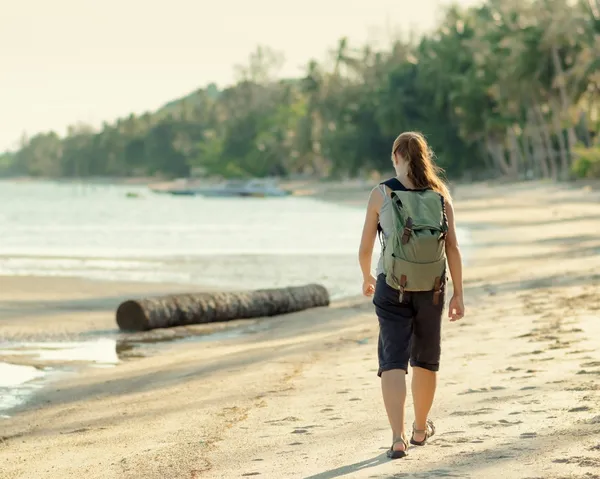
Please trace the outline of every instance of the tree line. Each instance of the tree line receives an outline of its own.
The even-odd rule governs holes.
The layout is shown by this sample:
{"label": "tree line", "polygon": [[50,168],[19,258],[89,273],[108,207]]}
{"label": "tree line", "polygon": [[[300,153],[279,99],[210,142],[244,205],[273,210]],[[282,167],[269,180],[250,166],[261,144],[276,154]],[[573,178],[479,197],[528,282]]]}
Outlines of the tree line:
{"label": "tree line", "polygon": [[404,129],[424,132],[448,176],[472,178],[501,175],[511,178],[543,178],[564,179],[570,176],[600,176],[600,0],[488,0],[475,7],[450,6],[437,29],[415,40],[395,39],[386,49],[354,48],[341,38],[328,63],[310,62],[301,78],[279,79],[275,76],[283,58],[276,52],[262,46],[252,53],[247,65],[238,69],[238,82],[222,90],[211,84],[154,112],[122,118],[97,130],[85,125],[72,126],[64,138],[52,132],[22,138],[19,150],[0,155],[0,173],[49,177],[128,176],[184,177],[196,172],[227,177],[311,175],[319,177],[355,176],[389,168],[391,141]]}

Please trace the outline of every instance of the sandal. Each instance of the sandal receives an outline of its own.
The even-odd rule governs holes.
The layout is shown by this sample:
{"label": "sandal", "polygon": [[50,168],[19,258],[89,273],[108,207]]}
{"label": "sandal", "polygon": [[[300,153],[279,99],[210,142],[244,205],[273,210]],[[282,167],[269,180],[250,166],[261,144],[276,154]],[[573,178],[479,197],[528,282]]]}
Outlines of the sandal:
{"label": "sandal", "polygon": [[[432,421],[428,419],[426,423],[426,426],[425,430],[419,430],[415,429],[413,423],[413,433],[411,437],[410,443],[417,446],[424,446],[427,440],[435,434],[435,427]],[[425,434],[425,438],[421,441],[417,441],[413,438],[415,433]]]}
{"label": "sandal", "polygon": [[[387,457],[391,459],[398,459],[407,456],[407,451],[409,446],[408,442],[404,436],[394,439],[393,444],[387,452]],[[404,445],[404,450],[394,450],[395,445],[400,443]]]}

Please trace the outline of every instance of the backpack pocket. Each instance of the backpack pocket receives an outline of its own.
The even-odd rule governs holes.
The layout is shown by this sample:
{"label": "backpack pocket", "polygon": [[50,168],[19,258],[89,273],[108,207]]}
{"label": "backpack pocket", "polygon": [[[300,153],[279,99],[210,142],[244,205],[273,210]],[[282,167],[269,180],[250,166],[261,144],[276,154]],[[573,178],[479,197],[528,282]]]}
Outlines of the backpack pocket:
{"label": "backpack pocket", "polygon": [[415,227],[410,233],[406,242],[399,245],[396,251],[396,255],[407,261],[417,263],[429,263],[439,260],[445,256],[445,246],[444,235],[438,228],[432,227]]}
{"label": "backpack pocket", "polygon": [[399,258],[393,255],[390,255],[385,258],[387,264],[384,265],[386,273],[386,281],[388,285],[398,290],[401,290],[404,282],[404,291],[431,291],[436,289],[436,284],[442,284],[446,267],[446,258],[444,257],[436,261],[427,263],[418,263]]}

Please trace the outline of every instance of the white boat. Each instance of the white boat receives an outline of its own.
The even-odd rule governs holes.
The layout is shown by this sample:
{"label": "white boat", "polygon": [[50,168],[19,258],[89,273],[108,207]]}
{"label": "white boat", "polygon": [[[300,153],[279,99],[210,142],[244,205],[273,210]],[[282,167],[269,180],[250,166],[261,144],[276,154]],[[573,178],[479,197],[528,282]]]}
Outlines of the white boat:
{"label": "white boat", "polygon": [[289,195],[289,192],[278,187],[273,180],[256,179],[250,180],[232,180],[210,186],[192,186],[184,185],[166,189],[161,191],[173,195],[177,195],[215,197],[280,197]]}

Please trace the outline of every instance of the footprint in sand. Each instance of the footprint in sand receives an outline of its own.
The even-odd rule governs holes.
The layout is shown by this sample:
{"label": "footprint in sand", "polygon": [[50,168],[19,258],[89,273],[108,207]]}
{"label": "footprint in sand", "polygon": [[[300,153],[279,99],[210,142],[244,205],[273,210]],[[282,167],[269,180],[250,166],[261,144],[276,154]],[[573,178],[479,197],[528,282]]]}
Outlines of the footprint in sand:
{"label": "footprint in sand", "polygon": [[536,399],[531,399],[533,400],[523,401],[518,401],[519,404],[524,405],[540,404],[541,402],[540,400]]}
{"label": "footprint in sand", "polygon": [[486,457],[490,460],[499,460],[510,459],[516,457],[513,455],[500,453],[498,454],[492,454]]}
{"label": "footprint in sand", "polygon": [[451,413],[451,416],[473,416],[480,415],[489,414],[497,410],[498,409],[490,408],[480,408],[480,409],[464,411],[456,411]]}
{"label": "footprint in sand", "polygon": [[[62,433],[61,431],[61,434],[76,434],[86,432],[91,429],[87,428],[79,428],[81,429],[77,429],[70,431]],[[102,428],[100,429],[104,429],[106,428]]]}
{"label": "footprint in sand", "polygon": [[342,390],[337,392],[337,394],[347,394],[351,391],[347,389],[346,390]]}
{"label": "footprint in sand", "polygon": [[246,473],[242,474],[242,477],[255,476],[260,475],[260,473],[256,472],[249,472],[251,473]]}
{"label": "footprint in sand", "polygon": [[596,468],[600,467],[600,459],[589,457],[574,456],[572,457],[555,459],[551,462],[563,464],[575,464],[581,467],[591,467]]}
{"label": "footprint in sand", "polygon": [[529,433],[524,433],[520,434],[520,438],[523,439],[530,439],[535,438],[538,436],[537,433],[533,432],[527,432]]}
{"label": "footprint in sand", "polygon": [[598,415],[584,421],[585,424],[593,425],[600,424],[600,415]]}
{"label": "footprint in sand", "polygon": [[472,440],[476,440],[480,439],[471,436],[469,437],[462,436],[456,436],[452,438],[438,437],[436,441],[431,444],[440,447],[454,447],[458,444],[463,444],[471,442]]}
{"label": "footprint in sand", "polygon": [[327,407],[329,408],[325,408],[319,411],[322,413],[331,412],[335,411],[333,410],[335,409]]}
{"label": "footprint in sand", "polygon": [[359,398],[352,398],[348,401],[360,401],[363,399]]}
{"label": "footprint in sand", "polygon": [[292,434],[309,434],[309,431],[306,429],[295,429],[295,430],[290,433]]}
{"label": "footprint in sand", "polygon": [[595,352],[595,350],[590,349],[587,349],[583,350],[578,350],[566,352],[565,354],[573,355],[576,354],[582,354]]}
{"label": "footprint in sand", "polygon": [[517,421],[511,422],[507,420],[503,419],[497,421],[504,426],[510,426],[517,425],[522,423],[522,421]]}
{"label": "footprint in sand", "polygon": [[551,361],[555,359],[554,357],[547,357],[543,358],[531,358],[530,361],[533,362],[540,362]]}
{"label": "footprint in sand", "polygon": [[511,401],[519,399],[523,396],[520,395],[508,395],[510,396],[499,397],[501,396],[486,397],[480,400],[479,403],[489,404],[492,403],[506,403],[507,401]]}
{"label": "footprint in sand", "polygon": [[495,429],[499,427],[508,427],[520,424],[523,422],[519,421],[512,422],[505,420],[500,420],[498,421],[481,421],[468,425],[471,427],[481,427],[485,429]]}
{"label": "footprint in sand", "polygon": [[515,337],[515,339],[520,339],[525,338],[532,337],[534,336],[533,332],[529,332],[531,333],[526,333]]}
{"label": "footprint in sand", "polygon": [[600,370],[595,371],[581,370],[576,373],[579,375],[600,375]]}
{"label": "footprint in sand", "polygon": [[592,361],[594,362],[589,362],[581,364],[580,367],[585,368],[594,368],[599,367],[600,369],[600,361]]}
{"label": "footprint in sand", "polygon": [[411,475],[407,474],[403,476],[397,475],[391,476],[392,478],[399,477],[411,477],[417,479],[428,479],[436,477],[440,477],[459,478],[466,479],[470,477],[470,476],[463,473],[458,473],[450,470],[444,469],[436,469],[423,473],[419,473]]}
{"label": "footprint in sand", "polygon": [[469,390],[465,391],[457,394],[460,395],[474,394],[481,393],[486,393],[494,391],[504,390],[506,389],[505,387],[497,386],[493,386],[489,388],[467,389]]}
{"label": "footprint in sand", "polygon": [[590,407],[586,406],[579,406],[581,407],[577,407],[569,409],[568,412],[581,412],[590,411],[591,409]]}
{"label": "footprint in sand", "polygon": [[593,382],[591,383],[587,383],[580,386],[572,387],[574,388],[568,388],[565,390],[570,391],[580,392],[585,391],[599,391],[600,389],[600,384],[598,384]]}
{"label": "footprint in sand", "polygon": [[265,421],[265,424],[270,424],[279,425],[290,422],[295,422],[299,421],[299,418],[291,416],[282,419]]}

